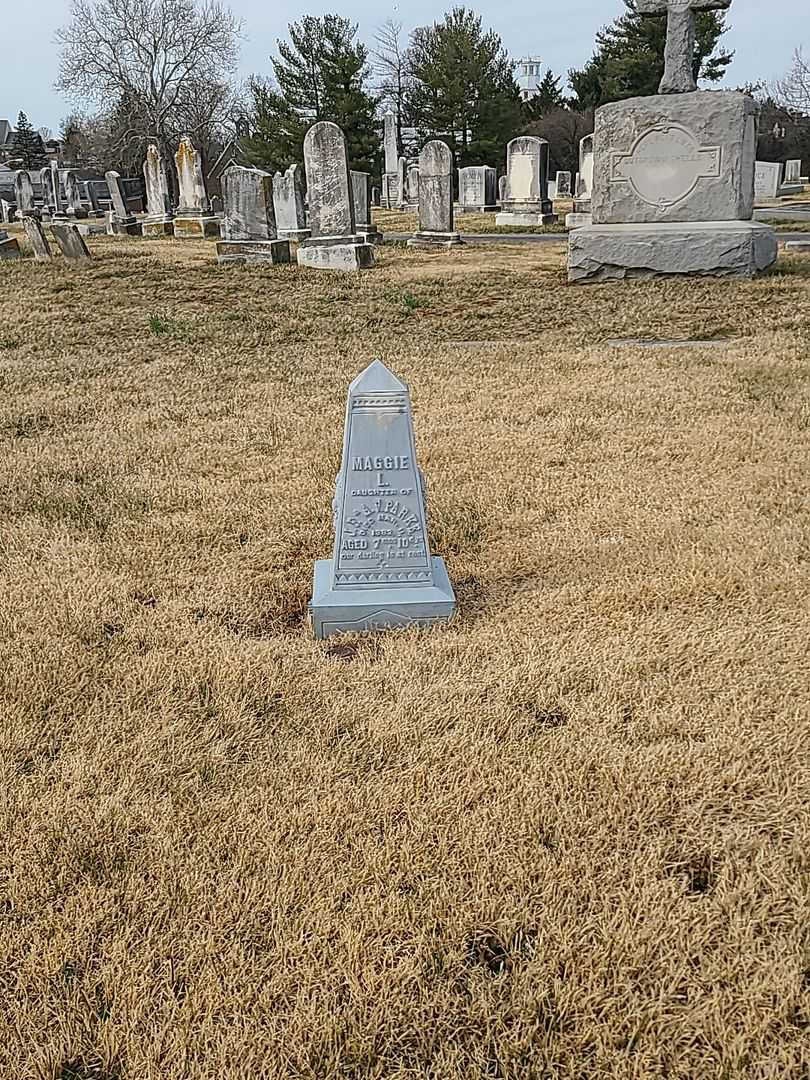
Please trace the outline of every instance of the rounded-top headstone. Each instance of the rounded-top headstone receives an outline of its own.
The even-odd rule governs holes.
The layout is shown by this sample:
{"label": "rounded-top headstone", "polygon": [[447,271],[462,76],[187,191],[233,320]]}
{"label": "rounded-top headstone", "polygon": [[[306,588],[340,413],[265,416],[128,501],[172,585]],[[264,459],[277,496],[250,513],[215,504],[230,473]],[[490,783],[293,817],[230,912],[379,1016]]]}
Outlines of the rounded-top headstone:
{"label": "rounded-top headstone", "polygon": [[313,125],[307,132],[304,139],[304,156],[309,202],[310,225],[312,237],[346,237],[355,234],[355,224],[346,139],[341,129],[333,122],[321,121]]}

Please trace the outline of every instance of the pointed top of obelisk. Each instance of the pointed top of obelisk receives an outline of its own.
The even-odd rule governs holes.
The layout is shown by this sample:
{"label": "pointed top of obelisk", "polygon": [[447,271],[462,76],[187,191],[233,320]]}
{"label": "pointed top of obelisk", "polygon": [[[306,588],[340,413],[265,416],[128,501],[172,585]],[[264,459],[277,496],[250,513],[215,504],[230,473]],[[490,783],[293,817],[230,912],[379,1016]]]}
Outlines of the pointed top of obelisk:
{"label": "pointed top of obelisk", "polygon": [[362,394],[372,394],[407,393],[408,389],[380,360],[374,360],[351,384],[349,388],[349,395]]}

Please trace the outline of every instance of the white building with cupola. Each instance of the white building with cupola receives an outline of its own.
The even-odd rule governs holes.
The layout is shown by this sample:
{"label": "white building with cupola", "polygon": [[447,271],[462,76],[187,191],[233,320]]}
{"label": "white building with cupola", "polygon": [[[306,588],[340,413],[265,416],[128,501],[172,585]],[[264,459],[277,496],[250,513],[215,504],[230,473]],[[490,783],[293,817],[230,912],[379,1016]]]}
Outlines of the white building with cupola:
{"label": "white building with cupola", "polygon": [[542,63],[539,57],[525,57],[515,61],[516,80],[520,89],[521,100],[528,101],[538,95],[541,79]]}

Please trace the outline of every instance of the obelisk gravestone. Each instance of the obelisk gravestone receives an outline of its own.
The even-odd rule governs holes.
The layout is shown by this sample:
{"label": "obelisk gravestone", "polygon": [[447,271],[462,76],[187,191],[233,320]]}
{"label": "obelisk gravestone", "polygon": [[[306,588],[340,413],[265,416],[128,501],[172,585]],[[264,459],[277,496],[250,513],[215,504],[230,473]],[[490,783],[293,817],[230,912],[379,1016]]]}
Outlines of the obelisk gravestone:
{"label": "obelisk gravestone", "polygon": [[316,562],[310,610],[315,636],[320,639],[339,632],[374,630],[448,620],[455,612],[456,602],[443,560],[429,553],[424,482],[416,463],[414,436],[408,388],[379,361],[375,361],[350,385],[346,413],[342,462],[334,499],[335,540],[333,558]]}

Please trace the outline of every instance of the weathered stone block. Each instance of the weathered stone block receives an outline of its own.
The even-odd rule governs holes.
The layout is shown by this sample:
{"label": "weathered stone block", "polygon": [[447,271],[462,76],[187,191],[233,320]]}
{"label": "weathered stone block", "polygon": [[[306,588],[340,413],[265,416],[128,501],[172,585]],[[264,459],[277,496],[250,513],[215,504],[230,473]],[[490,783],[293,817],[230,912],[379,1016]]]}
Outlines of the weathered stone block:
{"label": "weathered stone block", "polygon": [[743,92],[701,92],[633,98],[606,105],[597,110],[594,140],[594,184],[592,210],[594,224],[733,221],[751,219],[753,207],[753,182],[758,104]]}
{"label": "weathered stone block", "polygon": [[174,221],[174,236],[179,239],[197,239],[220,238],[220,222],[216,217],[181,217],[177,216]]}
{"label": "weathered stone block", "polygon": [[274,265],[290,263],[290,248],[289,241],[276,239],[274,240],[221,240],[216,244],[217,260],[220,263],[254,264],[267,263]]}
{"label": "weathered stone block", "polygon": [[721,222],[595,225],[574,229],[569,238],[568,277],[571,283],[594,283],[613,279],[644,278],[673,275],[753,277],[771,265],[777,259],[777,238],[773,230],[759,223],[747,221]]}
{"label": "weathered stone block", "polygon": [[83,238],[74,225],[53,222],[50,227],[52,234],[61,250],[66,261],[77,265],[92,262],[92,257]]}
{"label": "weathered stone block", "polygon": [[375,264],[374,250],[372,245],[367,243],[339,243],[329,244],[304,242],[299,245],[296,256],[298,264],[305,267],[348,272],[363,269],[372,268]]}
{"label": "weathered stone block", "polygon": [[533,212],[506,212],[497,213],[495,220],[497,226],[528,227],[534,227],[550,225],[558,223],[558,216],[550,212],[537,213]]}
{"label": "weathered stone block", "polygon": [[164,220],[153,220],[145,219],[140,223],[141,231],[141,235],[145,238],[155,238],[170,237],[174,235],[174,223],[172,218]]}
{"label": "weathered stone block", "polygon": [[20,258],[21,254],[18,240],[8,235],[4,230],[0,229],[0,260],[8,260]]}

